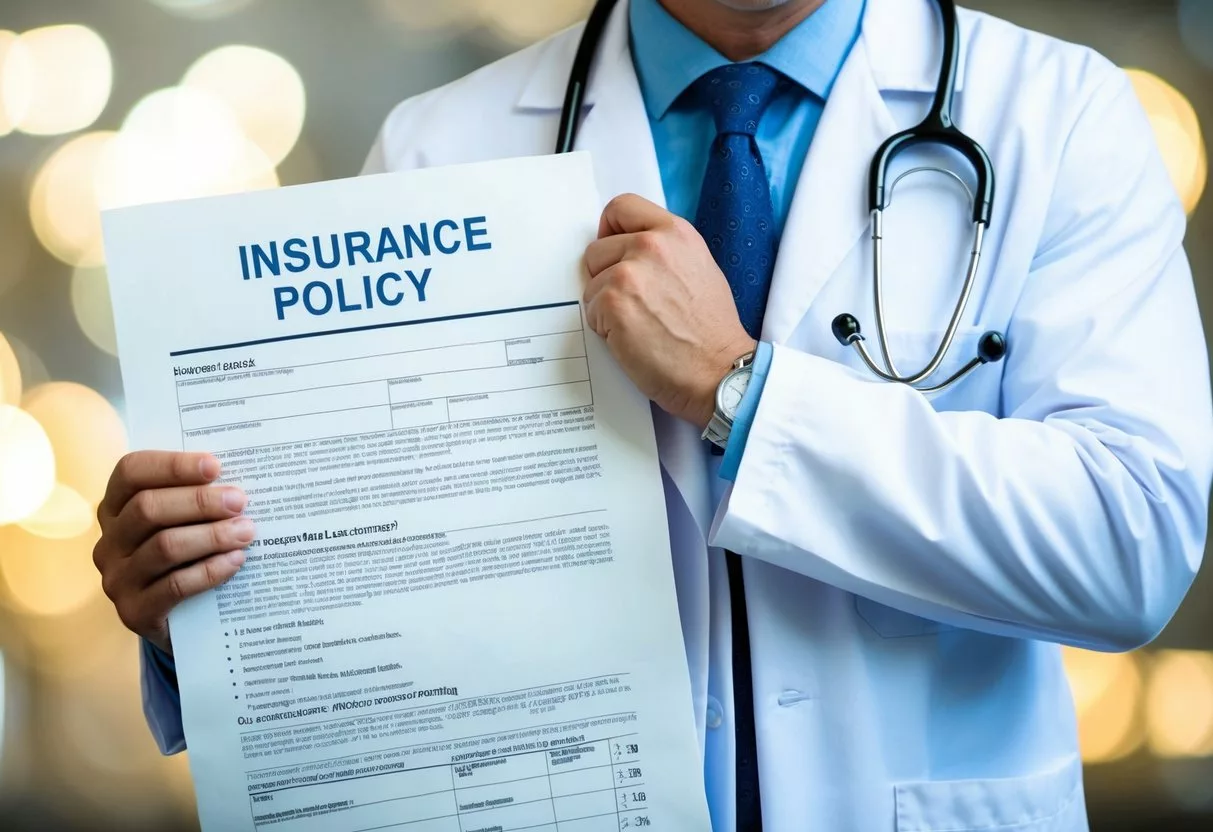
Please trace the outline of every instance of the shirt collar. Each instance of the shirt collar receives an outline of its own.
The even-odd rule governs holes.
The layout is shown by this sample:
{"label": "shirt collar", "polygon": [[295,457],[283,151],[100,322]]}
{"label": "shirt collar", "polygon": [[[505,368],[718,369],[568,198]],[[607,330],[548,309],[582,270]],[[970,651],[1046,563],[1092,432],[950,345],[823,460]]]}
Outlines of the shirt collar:
{"label": "shirt collar", "polygon": [[[657,0],[630,0],[629,11],[633,58],[650,118],[661,119],[681,94],[700,76],[730,62],[667,12]],[[826,0],[823,5],[762,54],[752,59],[772,67],[823,100],[827,98],[836,78],[860,31],[865,0]]]}

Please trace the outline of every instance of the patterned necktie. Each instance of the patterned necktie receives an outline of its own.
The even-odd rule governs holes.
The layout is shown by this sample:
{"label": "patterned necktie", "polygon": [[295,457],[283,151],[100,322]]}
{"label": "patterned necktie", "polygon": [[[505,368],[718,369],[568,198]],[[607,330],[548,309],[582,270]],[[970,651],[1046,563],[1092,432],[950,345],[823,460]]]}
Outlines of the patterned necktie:
{"label": "patterned necktie", "polygon": [[774,70],[757,62],[724,65],[703,75],[689,89],[695,103],[712,112],[717,126],[694,223],[729,282],[742,324],[751,337],[759,338],[778,245],[778,238],[768,178],[755,137],[759,121],[770,102],[787,81]]}
{"label": "patterned necktie", "polygon": [[[694,103],[712,112],[718,129],[709,156],[695,224],[729,283],[742,325],[751,336],[759,339],[778,243],[769,181],[755,137],[759,121],[774,96],[786,83],[780,74],[760,63],[724,65],[704,75],[691,88]],[[736,769],[736,829],[745,832],[761,832],[762,820],[748,621],[741,560],[734,552],[726,553],[731,608]]]}

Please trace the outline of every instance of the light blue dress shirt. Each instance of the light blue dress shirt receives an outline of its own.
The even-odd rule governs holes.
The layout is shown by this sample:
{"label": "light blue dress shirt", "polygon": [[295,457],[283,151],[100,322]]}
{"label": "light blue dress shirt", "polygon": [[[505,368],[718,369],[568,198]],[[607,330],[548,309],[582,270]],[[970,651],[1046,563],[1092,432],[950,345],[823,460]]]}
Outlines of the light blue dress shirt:
{"label": "light blue dress shirt", "polygon": [[[668,210],[693,221],[716,128],[711,113],[682,105],[677,99],[697,78],[729,61],[676,20],[655,0],[631,0],[630,19],[633,55],[652,129]],[[760,124],[756,137],[769,176],[777,226],[782,233],[797,182],[825,102],[842,65],[859,34],[865,0],[826,0],[825,4],[757,59],[800,84],[773,99]],[[144,674],[145,701],[174,702],[174,709],[159,708],[165,736],[157,738],[165,749],[176,752],[185,748],[173,659],[144,641],[142,660],[148,672]],[[720,462],[720,477],[735,478],[771,360],[770,344],[760,343],[755,357],[752,380],[737,414],[727,450]],[[166,726],[162,716],[175,711],[179,720]]]}
{"label": "light blue dress shirt", "polygon": [[[630,0],[630,24],[633,57],[650,122],[668,210],[693,222],[716,128],[712,113],[679,100],[684,91],[706,72],[730,62],[673,17],[655,0]],[[763,54],[753,59],[781,72],[797,84],[774,98],[759,124],[756,138],[769,178],[777,228],[781,235],[805,159],[830,91],[860,31],[865,0],[828,0],[816,11]],[[719,474],[726,479],[735,478],[766,378],[772,352],[769,344],[760,343],[755,358],[751,383],[739,407]]]}

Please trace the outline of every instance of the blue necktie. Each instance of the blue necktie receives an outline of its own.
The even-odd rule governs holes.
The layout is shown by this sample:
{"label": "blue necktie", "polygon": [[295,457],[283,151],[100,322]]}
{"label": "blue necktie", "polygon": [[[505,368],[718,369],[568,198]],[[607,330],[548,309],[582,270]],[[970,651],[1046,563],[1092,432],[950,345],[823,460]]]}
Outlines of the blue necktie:
{"label": "blue necktie", "polygon": [[[703,75],[691,87],[693,102],[712,112],[717,126],[694,223],[729,283],[741,322],[748,333],[756,339],[760,336],[778,244],[778,238],[769,181],[755,137],[760,119],[776,93],[787,83],[777,72],[757,62],[725,65]],[[732,620],[733,679],[736,753],[736,829],[740,832],[760,832],[762,825],[749,635],[741,559],[733,552],[726,553]]]}
{"label": "blue necktie", "polygon": [[751,337],[759,338],[778,245],[778,238],[768,176],[755,138],[760,119],[776,93],[787,83],[777,71],[757,62],[725,65],[703,75],[690,87],[693,102],[713,113],[718,133],[713,142],[694,223],[730,284],[741,322]]}

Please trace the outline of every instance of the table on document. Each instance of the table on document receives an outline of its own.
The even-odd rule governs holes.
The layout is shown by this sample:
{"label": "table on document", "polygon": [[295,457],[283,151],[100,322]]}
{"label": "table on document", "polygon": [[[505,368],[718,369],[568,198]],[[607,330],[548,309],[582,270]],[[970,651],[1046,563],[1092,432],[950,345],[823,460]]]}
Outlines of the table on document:
{"label": "table on document", "polygon": [[311,832],[338,828],[355,832],[390,829],[411,832],[607,832],[651,828],[639,737],[631,733],[559,747],[331,780],[322,783],[251,792],[249,799],[256,828]]}

